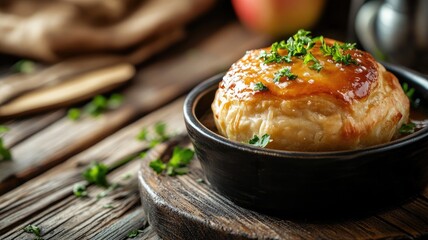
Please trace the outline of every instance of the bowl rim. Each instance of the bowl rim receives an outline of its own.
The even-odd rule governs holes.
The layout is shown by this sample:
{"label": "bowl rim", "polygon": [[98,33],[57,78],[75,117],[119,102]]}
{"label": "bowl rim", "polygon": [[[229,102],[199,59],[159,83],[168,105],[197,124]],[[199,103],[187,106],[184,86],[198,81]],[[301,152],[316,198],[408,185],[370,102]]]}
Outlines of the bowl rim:
{"label": "bowl rim", "polygon": [[[195,113],[195,109],[201,98],[216,87],[223,77],[225,72],[216,75],[204,81],[191,90],[185,99],[183,107],[184,119],[188,126],[195,130],[206,138],[223,145],[246,152],[275,157],[289,157],[306,159],[329,158],[335,158],[342,159],[348,156],[356,157],[361,156],[375,154],[400,148],[419,141],[424,138],[428,138],[428,127],[425,128],[401,138],[389,142],[360,149],[350,150],[311,152],[293,151],[272,149],[257,147],[252,145],[230,140],[225,137],[210,130],[206,126],[200,122]],[[400,81],[409,81],[426,89],[428,94],[428,79],[416,72],[400,66],[382,62],[386,69],[396,75],[400,75],[403,79]]]}

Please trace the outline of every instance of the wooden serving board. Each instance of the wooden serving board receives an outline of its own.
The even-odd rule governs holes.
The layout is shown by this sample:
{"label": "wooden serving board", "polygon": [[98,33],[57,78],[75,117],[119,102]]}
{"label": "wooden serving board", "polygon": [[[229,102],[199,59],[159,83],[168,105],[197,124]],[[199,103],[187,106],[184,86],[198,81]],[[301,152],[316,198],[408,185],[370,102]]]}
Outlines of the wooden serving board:
{"label": "wooden serving board", "polygon": [[170,152],[171,145],[163,150],[146,157],[143,161],[138,177],[143,206],[150,224],[162,239],[428,239],[428,188],[424,193],[401,206],[397,206],[392,209],[381,211],[375,215],[343,220],[338,220],[327,222],[314,222],[307,220],[299,220],[269,216],[237,206],[232,202],[210,188],[209,184],[200,181],[203,177],[203,172],[198,160],[194,159],[190,167],[191,172],[186,175],[175,177],[164,176],[156,174],[152,169],[148,167],[150,161]]}

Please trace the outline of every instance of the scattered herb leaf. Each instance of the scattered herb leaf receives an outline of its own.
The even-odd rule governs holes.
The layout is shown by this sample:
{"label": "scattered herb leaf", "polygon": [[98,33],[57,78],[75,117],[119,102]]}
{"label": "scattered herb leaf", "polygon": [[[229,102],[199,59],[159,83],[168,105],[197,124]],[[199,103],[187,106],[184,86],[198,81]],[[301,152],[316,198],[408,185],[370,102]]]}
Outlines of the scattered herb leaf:
{"label": "scattered herb leaf", "polygon": [[414,100],[413,101],[415,90],[413,87],[411,89],[409,86],[405,81],[402,85],[402,88],[405,94],[408,98],[413,108],[415,108],[419,107],[420,101],[420,100],[421,99],[417,98]]}
{"label": "scattered herb leaf", "polygon": [[194,151],[188,148],[175,147],[173,151],[172,155],[170,159],[167,163],[162,162],[159,158],[155,160],[150,162],[149,165],[156,173],[160,174],[166,170],[166,174],[170,176],[183,175],[188,173],[189,171],[188,165],[193,158],[194,154]]}
{"label": "scattered herb leaf", "polygon": [[411,122],[407,124],[404,124],[400,127],[399,132],[401,134],[410,134],[414,132],[416,127],[417,126],[413,123]]}
{"label": "scattered herb leaf", "polygon": [[108,209],[113,209],[117,207],[118,206],[115,206],[111,204],[105,204],[104,206],[103,204],[103,208]]}
{"label": "scattered herb leaf", "polygon": [[12,66],[12,70],[15,72],[29,74],[27,73],[31,73],[35,71],[36,67],[35,63],[33,61],[27,60],[23,59],[25,60],[20,60],[17,62]]}
{"label": "scattered herb leaf", "polygon": [[[3,140],[3,136],[0,136],[0,161],[5,161],[10,160],[12,159],[12,155],[10,150],[5,146]],[[0,135],[2,135],[10,130],[9,129],[9,128],[3,125],[0,125]]]}
{"label": "scattered herb leaf", "polygon": [[112,94],[108,100],[107,104],[109,109],[113,109],[117,108],[122,104],[124,99],[123,95],[115,93],[113,94]]}
{"label": "scattered herb leaf", "polygon": [[265,91],[269,89],[261,82],[257,82],[256,84],[255,82],[254,91]]}
{"label": "scattered herb leaf", "polygon": [[108,168],[105,164],[96,162],[92,162],[90,166],[84,171],[83,175],[84,179],[90,183],[94,183],[99,186],[106,187],[109,185],[106,176],[108,172]]}
{"label": "scattered herb leaf", "polygon": [[74,184],[73,188],[73,192],[76,197],[86,197],[88,194],[86,190],[86,186],[80,183],[75,183],[77,184]]}
{"label": "scattered herb leaf", "polygon": [[141,159],[145,158],[147,155],[147,151],[143,151],[145,152],[141,152],[139,156]]}
{"label": "scattered herb leaf", "polygon": [[261,138],[256,135],[254,135],[252,139],[249,140],[249,144],[259,147],[265,148],[270,141],[270,135],[266,134],[264,134]]}
{"label": "scattered herb leaf", "polygon": [[160,159],[158,159],[151,161],[149,164],[149,165],[157,174],[161,174],[166,168],[166,164],[161,161]]}
{"label": "scattered herb leaf", "polygon": [[137,140],[143,141],[147,140],[148,131],[147,128],[145,128],[141,129],[141,130],[136,137]]}
{"label": "scattered herb leaf", "polygon": [[133,230],[129,232],[127,236],[129,237],[127,238],[134,238],[138,236],[138,235],[144,231],[141,230]]}
{"label": "scattered herb leaf", "polygon": [[[88,103],[83,107],[83,112],[90,115],[94,117],[98,117],[99,116],[108,110],[114,109],[118,107],[122,104],[123,100],[123,96],[120,94],[115,93],[111,95],[109,96],[111,97],[106,97],[102,95],[98,95],[96,96]],[[72,120],[77,120],[81,117],[82,113],[81,109],[75,108],[71,108],[68,112],[68,118]]]}
{"label": "scattered herb leaf", "polygon": [[0,126],[0,134],[3,134],[9,131],[10,130],[7,126],[1,125]]}
{"label": "scattered herb leaf", "polygon": [[117,183],[114,183],[110,185],[106,190],[101,192],[97,194],[97,198],[98,200],[105,197],[113,191],[121,186],[121,185]]}
{"label": "scattered herb leaf", "polygon": [[23,228],[23,231],[27,233],[30,233],[35,235],[37,240],[41,240],[44,238],[41,238],[41,229],[35,225],[30,224]]}
{"label": "scattered herb leaf", "polygon": [[75,121],[79,119],[81,115],[81,113],[80,109],[76,108],[72,108],[68,110],[67,117],[71,120]]}

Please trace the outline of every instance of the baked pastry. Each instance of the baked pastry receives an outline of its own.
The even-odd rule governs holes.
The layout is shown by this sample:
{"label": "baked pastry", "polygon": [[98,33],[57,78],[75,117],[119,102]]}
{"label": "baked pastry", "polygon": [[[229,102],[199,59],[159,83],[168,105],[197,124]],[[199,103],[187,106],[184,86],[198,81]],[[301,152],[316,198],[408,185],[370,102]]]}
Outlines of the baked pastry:
{"label": "baked pastry", "polygon": [[368,53],[354,48],[353,44],[342,43],[321,37],[311,38],[308,31],[301,30],[286,42],[275,43],[269,48],[248,51],[240,60],[233,64],[220,83],[212,105],[214,120],[219,133],[231,140],[248,143],[255,135],[261,136],[267,133],[270,137],[268,148],[296,151],[329,151],[358,149],[387,142],[397,136],[401,126],[408,121],[410,104],[396,77],[389,72]]}

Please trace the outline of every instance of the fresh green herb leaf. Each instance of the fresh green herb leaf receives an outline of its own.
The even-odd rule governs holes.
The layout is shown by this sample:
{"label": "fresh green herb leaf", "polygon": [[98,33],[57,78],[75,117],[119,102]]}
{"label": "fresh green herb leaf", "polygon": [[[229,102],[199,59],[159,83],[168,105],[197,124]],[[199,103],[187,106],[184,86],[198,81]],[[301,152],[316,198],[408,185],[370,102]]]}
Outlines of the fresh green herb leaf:
{"label": "fresh green herb leaf", "polygon": [[157,173],[160,174],[166,170],[166,174],[170,176],[183,175],[188,173],[189,171],[188,165],[193,158],[194,154],[193,150],[187,148],[175,147],[173,151],[172,155],[170,159],[167,163],[162,162],[160,159],[157,159],[151,162],[150,162],[149,166]]}
{"label": "fresh green herb leaf", "polygon": [[139,155],[140,158],[142,159],[146,157],[147,155],[147,151],[143,151],[145,152],[141,152]]}
{"label": "fresh green herb leaf", "polygon": [[144,231],[141,230],[133,230],[129,232],[127,236],[129,237],[127,238],[134,238],[138,236],[138,235]]}
{"label": "fresh green herb leaf", "polygon": [[269,89],[261,82],[257,82],[259,83],[255,83],[254,90],[255,91],[266,91]]}
{"label": "fresh green herb leaf", "polygon": [[75,121],[79,119],[81,115],[81,113],[80,109],[76,108],[72,108],[68,110],[67,117],[71,120]]}
{"label": "fresh green herb leaf", "polygon": [[10,130],[7,126],[1,125],[0,126],[0,134],[3,134],[9,131]]}
{"label": "fresh green herb leaf", "polygon": [[350,54],[343,54],[344,49],[348,49],[350,47],[355,45],[347,43],[340,45],[336,42],[334,42],[333,46],[328,46],[323,40],[321,50],[325,56],[332,56],[332,57],[335,62],[342,63],[346,65],[348,65],[353,64],[358,65],[357,61],[353,59],[352,58]]}
{"label": "fresh green herb leaf", "polygon": [[86,190],[86,186],[80,183],[75,183],[77,184],[74,184],[73,188],[73,192],[76,197],[86,197],[88,194]]}
{"label": "fresh green herb leaf", "polygon": [[98,116],[107,110],[108,104],[107,98],[101,95],[98,95],[94,97],[91,102],[88,103],[84,108],[85,112],[89,114],[94,117]]}
{"label": "fresh green herb leaf", "polygon": [[141,130],[136,137],[137,140],[143,141],[147,140],[148,131],[147,128],[145,128],[141,129]]}
{"label": "fresh green herb leaf", "polygon": [[319,62],[315,62],[314,64],[309,67],[309,68],[318,71],[316,72],[320,72],[321,71],[323,67]]}
{"label": "fresh green herb leaf", "polygon": [[110,185],[106,190],[101,192],[97,194],[97,198],[98,200],[105,197],[113,191],[121,186],[121,185],[117,183],[114,183]]}
{"label": "fresh green herb leaf", "polygon": [[415,91],[415,89],[414,88],[410,88],[408,84],[405,81],[402,85],[402,88],[405,94],[408,98],[413,108],[415,108],[419,107],[420,101],[420,99],[418,98],[414,100],[413,99]]}
{"label": "fresh green herb leaf", "polygon": [[298,76],[292,73],[290,69],[290,67],[287,67],[283,68],[275,73],[274,80],[272,80],[276,83],[279,82],[282,77],[287,77],[288,80],[293,80],[297,78]]}
{"label": "fresh green herb leaf", "polygon": [[104,206],[103,204],[103,208],[108,209],[113,209],[117,207],[118,206],[115,206],[111,204],[105,204]]}
{"label": "fresh green herb leaf", "polygon": [[265,134],[260,138],[256,135],[254,135],[252,139],[249,140],[249,144],[259,147],[265,148],[270,141],[270,135],[266,134]]}
{"label": "fresh green herb leaf", "polygon": [[404,134],[410,134],[414,132],[416,127],[417,126],[413,123],[411,122],[407,124],[404,124],[400,127],[399,132],[399,133]]}
{"label": "fresh green herb leaf", "polygon": [[17,62],[12,66],[12,70],[15,72],[28,74],[34,72],[36,68],[36,66],[34,62],[29,60],[21,60]]}
{"label": "fresh green herb leaf", "polygon": [[9,149],[5,146],[4,145],[3,140],[0,136],[0,161],[5,161],[10,160],[12,159],[12,155]]}
{"label": "fresh green herb leaf", "polygon": [[109,185],[106,177],[108,172],[108,167],[102,163],[94,162],[92,162],[90,166],[84,171],[83,176],[88,183],[93,183],[99,186],[106,187]]}
{"label": "fresh green herb leaf", "polygon": [[149,164],[150,167],[158,174],[162,173],[166,168],[166,164],[161,161],[160,159],[156,159],[156,160],[151,161]]}
{"label": "fresh green herb leaf", "polygon": [[112,94],[108,100],[108,102],[107,104],[109,109],[113,109],[117,108],[122,104],[124,99],[123,95],[115,93],[113,94]]}
{"label": "fresh green herb leaf", "polygon": [[169,137],[166,133],[166,124],[163,122],[157,122],[154,127],[155,133],[157,134],[158,138],[161,142],[165,141],[169,139]]}
{"label": "fresh green herb leaf", "polygon": [[24,232],[33,234],[38,237],[41,237],[41,229],[35,225],[30,224],[23,228]]}

